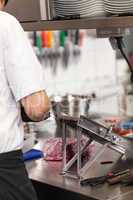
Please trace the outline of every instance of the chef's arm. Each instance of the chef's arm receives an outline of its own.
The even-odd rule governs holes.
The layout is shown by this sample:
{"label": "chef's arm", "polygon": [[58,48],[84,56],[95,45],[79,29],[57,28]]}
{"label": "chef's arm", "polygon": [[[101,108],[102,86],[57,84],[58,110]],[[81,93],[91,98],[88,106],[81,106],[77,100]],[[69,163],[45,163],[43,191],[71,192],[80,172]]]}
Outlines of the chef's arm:
{"label": "chef's arm", "polygon": [[34,93],[26,97],[21,100],[21,104],[27,116],[33,121],[41,121],[45,119],[45,115],[49,112],[50,106],[49,98],[48,97],[45,91],[40,91],[35,93]]}

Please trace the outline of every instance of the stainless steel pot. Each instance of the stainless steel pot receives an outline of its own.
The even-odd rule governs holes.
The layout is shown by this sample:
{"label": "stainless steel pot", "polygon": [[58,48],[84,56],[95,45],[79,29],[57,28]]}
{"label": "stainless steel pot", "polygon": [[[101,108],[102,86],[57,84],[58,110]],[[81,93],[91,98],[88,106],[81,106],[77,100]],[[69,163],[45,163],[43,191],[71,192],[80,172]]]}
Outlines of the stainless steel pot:
{"label": "stainless steel pot", "polygon": [[87,116],[89,111],[91,99],[90,95],[81,95],[71,94],[67,94],[69,95],[61,96],[53,96],[51,99],[52,107],[55,117],[58,118],[58,117],[61,113],[66,114],[70,116],[78,116],[83,115]]}

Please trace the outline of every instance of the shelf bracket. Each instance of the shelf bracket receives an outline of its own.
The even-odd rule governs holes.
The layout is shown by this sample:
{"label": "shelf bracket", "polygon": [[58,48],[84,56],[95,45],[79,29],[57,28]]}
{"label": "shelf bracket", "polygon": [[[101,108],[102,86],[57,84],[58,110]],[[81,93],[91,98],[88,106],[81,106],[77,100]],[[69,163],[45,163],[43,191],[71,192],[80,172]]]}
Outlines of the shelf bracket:
{"label": "shelf bracket", "polygon": [[96,30],[97,38],[104,38],[117,37],[121,37],[126,35],[130,35],[130,29],[128,28],[99,28]]}

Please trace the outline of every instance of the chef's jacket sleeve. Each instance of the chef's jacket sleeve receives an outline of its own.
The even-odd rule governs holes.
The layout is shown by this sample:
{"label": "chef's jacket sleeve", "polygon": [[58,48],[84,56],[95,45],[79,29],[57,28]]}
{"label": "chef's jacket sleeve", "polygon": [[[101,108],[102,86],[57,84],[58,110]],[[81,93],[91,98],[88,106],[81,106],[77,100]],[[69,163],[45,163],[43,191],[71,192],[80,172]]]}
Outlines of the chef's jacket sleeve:
{"label": "chef's jacket sleeve", "polygon": [[38,92],[45,89],[44,80],[44,75],[42,67],[39,62],[30,43],[29,39],[28,39],[26,34],[17,20],[13,17],[12,16],[12,20],[8,27],[5,36],[6,34],[5,43],[6,43],[5,48],[5,56],[4,54],[5,60],[5,69],[8,82],[16,101],[18,101],[27,96],[36,92]]}

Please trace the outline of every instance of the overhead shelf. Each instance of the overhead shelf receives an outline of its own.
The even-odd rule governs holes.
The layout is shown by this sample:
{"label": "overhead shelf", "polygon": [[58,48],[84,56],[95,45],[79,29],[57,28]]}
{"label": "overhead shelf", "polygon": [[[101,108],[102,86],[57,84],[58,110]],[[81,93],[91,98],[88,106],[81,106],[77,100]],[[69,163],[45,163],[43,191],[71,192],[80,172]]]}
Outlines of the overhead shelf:
{"label": "overhead shelf", "polygon": [[86,18],[82,19],[66,20],[48,21],[43,21],[27,22],[21,23],[25,31],[32,31],[51,30],[57,30],[76,29],[90,29],[109,28],[129,28],[133,27],[133,16],[122,16],[120,17],[110,17]]}

